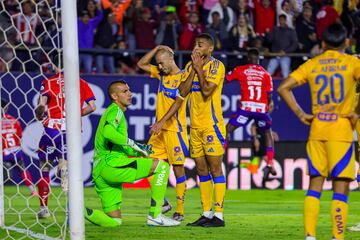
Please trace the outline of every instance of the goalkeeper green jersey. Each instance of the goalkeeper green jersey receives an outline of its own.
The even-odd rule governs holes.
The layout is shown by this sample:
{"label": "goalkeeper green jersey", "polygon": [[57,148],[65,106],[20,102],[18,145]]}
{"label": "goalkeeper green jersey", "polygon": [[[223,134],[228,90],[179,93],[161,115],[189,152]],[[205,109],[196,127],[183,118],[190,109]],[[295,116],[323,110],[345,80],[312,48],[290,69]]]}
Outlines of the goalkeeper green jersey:
{"label": "goalkeeper green jersey", "polygon": [[127,156],[138,156],[139,154],[129,146],[127,144],[128,140],[127,125],[125,117],[123,112],[117,104],[112,103],[106,110],[102,116],[98,125],[95,137],[94,157],[93,172],[93,179],[96,179],[99,175],[102,169],[105,165],[114,166],[123,166],[127,164],[131,161]]}

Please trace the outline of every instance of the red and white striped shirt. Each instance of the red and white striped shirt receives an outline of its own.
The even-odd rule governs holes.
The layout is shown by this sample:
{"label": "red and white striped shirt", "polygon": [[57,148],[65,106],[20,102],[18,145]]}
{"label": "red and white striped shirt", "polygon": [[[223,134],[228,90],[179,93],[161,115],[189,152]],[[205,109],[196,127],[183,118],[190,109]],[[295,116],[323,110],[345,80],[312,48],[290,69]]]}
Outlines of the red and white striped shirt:
{"label": "red and white striped shirt", "polygon": [[12,16],[14,22],[18,32],[17,39],[18,42],[23,42],[26,44],[34,44],[36,43],[35,32],[36,28],[40,23],[40,19],[38,15],[34,13],[33,12],[30,16],[22,14],[23,13],[19,13]]}

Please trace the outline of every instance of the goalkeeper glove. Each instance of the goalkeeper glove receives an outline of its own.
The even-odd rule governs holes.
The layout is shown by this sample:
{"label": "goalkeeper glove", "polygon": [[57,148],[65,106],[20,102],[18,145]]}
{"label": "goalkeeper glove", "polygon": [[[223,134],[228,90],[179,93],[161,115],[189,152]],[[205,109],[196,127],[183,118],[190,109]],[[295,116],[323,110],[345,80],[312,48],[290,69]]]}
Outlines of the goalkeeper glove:
{"label": "goalkeeper glove", "polygon": [[149,145],[138,143],[131,139],[128,139],[128,145],[133,149],[142,155],[146,157],[149,157],[150,154],[154,153],[151,146]]}

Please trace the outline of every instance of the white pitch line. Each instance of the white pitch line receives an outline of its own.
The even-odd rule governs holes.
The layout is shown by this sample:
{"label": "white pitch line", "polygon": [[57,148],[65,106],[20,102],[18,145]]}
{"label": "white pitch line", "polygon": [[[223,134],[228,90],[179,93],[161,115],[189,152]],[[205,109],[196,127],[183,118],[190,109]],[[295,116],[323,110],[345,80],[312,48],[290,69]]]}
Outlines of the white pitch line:
{"label": "white pitch line", "polygon": [[[291,214],[292,213],[283,213],[285,214],[277,213],[273,214],[259,213],[256,214],[252,213],[232,213],[226,214],[226,213],[223,215],[228,216],[267,216],[303,216],[303,214],[299,214],[295,213]],[[128,213],[122,213],[123,216],[130,216],[141,217],[145,217],[148,215],[146,214]],[[186,216],[197,216],[201,214],[196,213],[192,213],[190,214],[186,214]],[[321,216],[327,216],[330,214],[325,213],[323,214],[318,214]],[[347,216],[355,216],[357,217],[359,215],[355,214],[350,214]]]}
{"label": "white pitch line", "polygon": [[43,234],[33,232],[30,230],[20,228],[12,227],[13,226],[7,227],[5,225],[4,229],[21,233],[25,234],[38,239],[45,240],[61,240],[61,239],[49,237]]}

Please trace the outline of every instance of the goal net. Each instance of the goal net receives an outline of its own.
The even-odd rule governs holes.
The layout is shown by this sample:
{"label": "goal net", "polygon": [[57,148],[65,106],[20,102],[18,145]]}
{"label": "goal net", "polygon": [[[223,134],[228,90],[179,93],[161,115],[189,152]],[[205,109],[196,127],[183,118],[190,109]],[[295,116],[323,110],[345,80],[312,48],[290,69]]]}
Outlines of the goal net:
{"label": "goal net", "polygon": [[[62,32],[60,0],[2,0],[0,4],[0,69],[2,110],[1,115],[2,141],[1,145],[2,155],[0,159],[0,239],[65,239],[68,235],[67,230],[69,222],[67,216],[67,190],[60,187],[61,181],[60,166],[61,159],[65,159],[66,144],[62,136],[53,136],[44,130],[43,121],[36,119],[35,110],[37,106],[42,86],[42,81],[54,75],[55,71],[62,71],[60,54],[62,50]],[[44,140],[45,135],[50,144],[39,147],[39,142]],[[54,141],[60,141],[61,149],[51,146]],[[45,108],[45,118],[48,110]]]}

